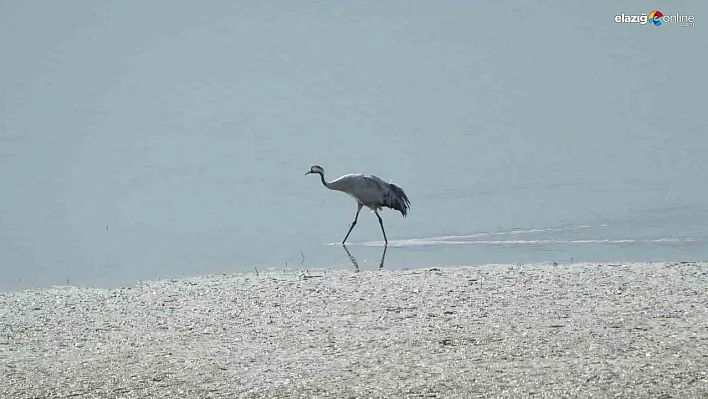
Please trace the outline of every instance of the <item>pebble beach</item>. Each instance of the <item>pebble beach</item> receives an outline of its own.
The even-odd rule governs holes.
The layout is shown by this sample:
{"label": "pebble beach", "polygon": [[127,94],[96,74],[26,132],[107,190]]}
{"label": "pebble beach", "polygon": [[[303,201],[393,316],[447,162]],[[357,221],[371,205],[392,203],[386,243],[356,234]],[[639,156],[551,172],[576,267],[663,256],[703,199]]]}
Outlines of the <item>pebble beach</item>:
{"label": "pebble beach", "polygon": [[0,398],[293,398],[297,397],[370,398],[572,397],[577,398],[708,398],[708,263],[677,262],[673,263],[484,265],[410,270],[284,270],[156,281],[115,289],[61,287],[0,293]]}

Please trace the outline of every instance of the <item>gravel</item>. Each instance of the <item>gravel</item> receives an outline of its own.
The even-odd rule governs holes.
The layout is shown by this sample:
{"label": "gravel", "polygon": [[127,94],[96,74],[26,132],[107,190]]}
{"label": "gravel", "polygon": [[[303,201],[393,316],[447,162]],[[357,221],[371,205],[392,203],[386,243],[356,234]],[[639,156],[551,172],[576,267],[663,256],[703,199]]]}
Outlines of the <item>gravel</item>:
{"label": "gravel", "polygon": [[181,398],[408,397],[412,398],[527,397],[606,397],[687,398],[708,397],[708,263],[640,263],[632,264],[491,265],[396,271],[275,271],[148,282],[117,289],[62,287],[0,294],[0,398]]}

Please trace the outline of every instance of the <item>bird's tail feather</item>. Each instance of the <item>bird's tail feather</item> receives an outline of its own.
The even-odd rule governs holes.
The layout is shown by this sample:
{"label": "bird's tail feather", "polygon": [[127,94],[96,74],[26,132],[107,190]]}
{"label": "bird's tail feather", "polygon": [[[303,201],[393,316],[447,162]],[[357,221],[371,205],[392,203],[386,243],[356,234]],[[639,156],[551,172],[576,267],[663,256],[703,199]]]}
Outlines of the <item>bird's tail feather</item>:
{"label": "bird's tail feather", "polygon": [[401,213],[403,217],[406,217],[407,213],[410,208],[410,202],[406,194],[403,189],[399,186],[393,183],[388,183],[389,187],[389,192],[385,199],[386,204],[382,204],[392,209],[398,210]]}

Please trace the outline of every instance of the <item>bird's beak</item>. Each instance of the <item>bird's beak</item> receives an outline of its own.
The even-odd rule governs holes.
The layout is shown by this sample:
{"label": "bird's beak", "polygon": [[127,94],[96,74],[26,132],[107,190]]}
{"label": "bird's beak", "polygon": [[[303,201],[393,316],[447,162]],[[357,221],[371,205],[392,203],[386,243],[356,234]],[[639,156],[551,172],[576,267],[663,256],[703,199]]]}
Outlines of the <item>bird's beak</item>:
{"label": "bird's beak", "polygon": [[312,171],[308,171],[305,175],[308,175],[312,173]]}

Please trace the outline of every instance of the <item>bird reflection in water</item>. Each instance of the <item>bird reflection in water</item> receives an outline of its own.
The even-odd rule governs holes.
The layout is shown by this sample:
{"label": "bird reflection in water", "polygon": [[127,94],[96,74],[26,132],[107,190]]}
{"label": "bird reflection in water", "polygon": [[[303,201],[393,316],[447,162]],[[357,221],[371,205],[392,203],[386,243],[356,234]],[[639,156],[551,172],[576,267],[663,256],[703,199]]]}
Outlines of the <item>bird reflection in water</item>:
{"label": "bird reflection in water", "polygon": [[[342,244],[342,246],[346,252],[350,260],[355,267],[355,272],[359,272],[359,266],[357,261],[353,255],[350,252],[345,244]],[[383,251],[380,262],[379,269],[382,269],[384,265],[385,257],[386,257],[387,245],[385,245]]]}

